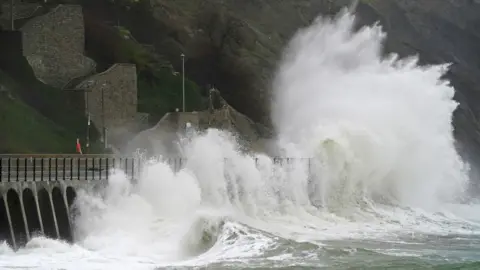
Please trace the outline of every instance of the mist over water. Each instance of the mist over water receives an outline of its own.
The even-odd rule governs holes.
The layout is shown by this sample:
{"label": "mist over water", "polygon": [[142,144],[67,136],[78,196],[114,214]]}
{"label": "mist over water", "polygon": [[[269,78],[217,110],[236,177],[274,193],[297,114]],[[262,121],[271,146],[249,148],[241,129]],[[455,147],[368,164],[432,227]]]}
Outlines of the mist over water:
{"label": "mist over water", "polygon": [[[440,79],[446,66],[419,67],[414,59],[399,60],[393,56],[382,58],[381,53],[384,34],[378,26],[368,27],[353,33],[354,16],[343,12],[334,20],[319,18],[312,26],[300,31],[288,46],[274,82],[273,117],[278,134],[277,145],[285,157],[307,158],[280,164],[265,155],[241,151],[234,134],[213,129],[189,134],[179,142],[187,161],[184,168],[177,172],[165,161],[148,161],[137,183],[133,183],[120,171],[116,171],[106,187],[99,192],[79,192],[76,203],[75,232],[76,243],[72,245],[43,238],[35,238],[15,254],[6,246],[0,246],[0,266],[19,267],[52,267],[74,269],[152,269],[156,267],[180,265],[243,264],[270,267],[296,265],[326,266],[339,254],[350,254],[354,248],[335,248],[325,241],[356,240],[388,243],[415,239],[415,235],[437,234],[480,235],[480,217],[477,205],[458,205],[468,183],[466,166],[455,151],[451,120],[457,104],[452,100],[454,89]],[[368,252],[391,253],[380,244]]]}

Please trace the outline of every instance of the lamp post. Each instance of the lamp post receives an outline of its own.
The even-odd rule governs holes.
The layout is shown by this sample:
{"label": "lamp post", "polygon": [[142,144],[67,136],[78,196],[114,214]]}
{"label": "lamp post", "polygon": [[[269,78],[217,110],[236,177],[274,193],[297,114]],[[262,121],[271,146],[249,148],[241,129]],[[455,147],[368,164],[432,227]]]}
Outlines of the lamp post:
{"label": "lamp post", "polygon": [[101,100],[102,118],[102,134],[104,145],[104,149],[108,148],[107,147],[106,129],[105,120],[105,116],[104,99],[104,91],[106,84],[107,83],[103,83],[101,89]]}
{"label": "lamp post", "polygon": [[181,56],[182,60],[182,107],[184,113],[185,111],[185,56],[182,52]]}
{"label": "lamp post", "polygon": [[86,139],[86,153],[89,153],[90,141],[90,131],[91,119],[91,115],[88,104],[89,102],[88,93],[93,91],[89,88],[90,86],[88,85],[84,88],[63,88],[62,91],[75,92],[81,92],[85,93],[85,108],[88,120],[87,119]]}
{"label": "lamp post", "polygon": [[15,30],[14,23],[14,0],[11,0],[10,7],[10,16],[11,30],[13,31]]}
{"label": "lamp post", "polygon": [[[87,126],[86,143],[86,151],[87,155],[89,153],[90,141],[90,131],[91,119],[91,115],[88,109],[88,105],[87,106],[87,115],[88,119],[87,122]],[[88,104],[88,101],[86,103]]]}

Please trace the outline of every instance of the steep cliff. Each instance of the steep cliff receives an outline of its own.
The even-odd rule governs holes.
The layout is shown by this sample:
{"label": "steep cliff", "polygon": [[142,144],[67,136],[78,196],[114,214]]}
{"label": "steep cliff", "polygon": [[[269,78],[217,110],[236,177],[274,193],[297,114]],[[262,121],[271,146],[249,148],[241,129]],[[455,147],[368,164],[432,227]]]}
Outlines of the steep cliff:
{"label": "steep cliff", "polygon": [[[354,1],[306,0],[288,1],[266,0],[245,1],[225,0],[193,1],[171,1],[153,0],[144,7],[155,22],[152,27],[158,35],[151,35],[147,28],[137,32],[138,37],[153,43],[177,68],[179,63],[177,59],[180,51],[186,51],[190,58],[187,68],[189,76],[200,84],[214,84],[231,105],[256,121],[268,122],[270,89],[269,83],[283,46],[298,28],[306,25],[320,14],[334,14]],[[475,160],[480,156],[480,126],[478,122],[479,115],[480,82],[478,78],[480,63],[480,32],[477,28],[480,24],[480,2],[472,0],[447,0],[443,1],[421,0],[396,0],[392,1],[376,0],[365,0],[357,2],[356,11],[359,25],[371,24],[378,21],[388,34],[386,42],[386,52],[395,52],[402,56],[419,55],[423,64],[452,63],[451,68],[447,76],[457,91],[455,98],[461,103],[454,117],[455,131],[462,153]],[[124,14],[133,14],[131,10]]]}
{"label": "steep cliff", "polygon": [[[225,0],[192,1],[186,0],[171,1],[163,0],[140,1],[120,7],[106,1],[80,1],[92,17],[119,23],[129,29],[139,42],[151,45],[179,71],[181,67],[180,52],[187,54],[186,74],[201,86],[212,85],[219,89],[229,104],[256,121],[268,121],[269,113],[270,81],[283,46],[298,28],[306,25],[320,14],[334,14],[347,5],[351,4],[352,0],[306,0],[288,1],[266,0],[245,1]],[[457,90],[457,99],[462,103],[455,120],[458,136],[464,140],[476,142],[478,110],[475,105],[480,83],[476,76],[480,62],[478,42],[480,33],[477,28],[480,21],[480,5],[478,1],[468,0],[453,1],[409,0],[384,1],[380,0],[364,0],[357,3],[356,12],[360,25],[373,23],[379,21],[387,33],[386,50],[403,56],[419,54],[423,63],[453,63],[448,77]]]}

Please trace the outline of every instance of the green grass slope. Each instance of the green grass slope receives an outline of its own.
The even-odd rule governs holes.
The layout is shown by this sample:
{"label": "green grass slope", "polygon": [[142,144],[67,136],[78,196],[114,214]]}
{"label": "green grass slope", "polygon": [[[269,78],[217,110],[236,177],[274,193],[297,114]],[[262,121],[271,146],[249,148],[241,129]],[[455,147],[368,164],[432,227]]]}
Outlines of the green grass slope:
{"label": "green grass slope", "polygon": [[[75,142],[77,137],[84,141],[86,133],[86,120],[80,105],[74,106],[74,103],[82,103],[82,101],[67,97],[60,90],[49,87],[30,77],[28,71],[10,70],[17,78],[16,79],[0,69],[0,83],[9,91],[0,93],[0,153],[75,153]],[[90,152],[99,153],[99,143],[95,140],[99,137],[92,128],[91,135],[93,143]]]}
{"label": "green grass slope", "polygon": [[60,127],[31,107],[27,105],[17,97],[10,97],[7,93],[0,94],[0,125],[1,129],[0,142],[0,153],[75,153],[75,139],[72,133],[67,130]]}

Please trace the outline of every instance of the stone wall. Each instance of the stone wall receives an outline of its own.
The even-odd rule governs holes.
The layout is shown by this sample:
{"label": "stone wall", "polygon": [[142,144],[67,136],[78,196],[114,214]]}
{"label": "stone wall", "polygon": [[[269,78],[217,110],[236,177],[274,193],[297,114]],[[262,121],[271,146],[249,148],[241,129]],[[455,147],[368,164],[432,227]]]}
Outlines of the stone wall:
{"label": "stone wall", "polygon": [[[107,70],[101,73],[93,75],[79,83],[75,88],[78,89],[88,89],[91,91],[86,93],[86,107],[87,113],[90,113],[92,121],[101,133],[104,126],[107,128],[107,140],[114,145],[120,144],[136,130],[138,116],[137,111],[137,81],[136,66],[133,64],[115,64]],[[103,112],[102,110],[102,99],[103,101]],[[103,123],[103,113],[105,121]]]}
{"label": "stone wall", "polygon": [[55,87],[62,88],[72,79],[84,76],[93,73],[95,69],[95,62],[84,56],[84,24],[82,10],[80,6],[74,5],[59,5],[50,12],[44,15],[36,17],[27,22],[21,29],[23,36],[23,53],[32,67],[37,78],[45,83]]}

